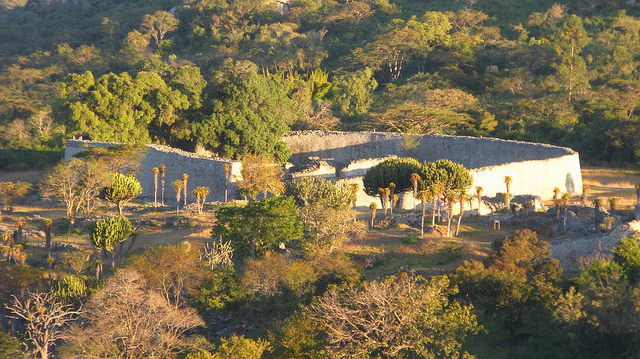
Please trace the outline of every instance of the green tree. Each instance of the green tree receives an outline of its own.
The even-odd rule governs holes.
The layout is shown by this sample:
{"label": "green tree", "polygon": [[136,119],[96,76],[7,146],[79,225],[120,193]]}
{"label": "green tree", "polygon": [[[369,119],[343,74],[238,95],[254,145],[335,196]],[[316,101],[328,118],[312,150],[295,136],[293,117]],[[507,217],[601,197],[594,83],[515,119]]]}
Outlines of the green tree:
{"label": "green tree", "polygon": [[212,359],[259,359],[263,357],[263,353],[270,347],[270,343],[267,341],[262,339],[254,340],[246,338],[243,336],[233,335],[228,338],[222,338],[220,344],[214,353],[209,357]]}
{"label": "green tree", "polygon": [[324,178],[320,177],[303,177],[286,183],[285,186],[285,194],[293,197],[299,206],[304,206],[312,204],[320,204],[327,207],[336,208],[348,205],[351,200],[351,190],[342,186],[336,185]]}
{"label": "green tree", "polygon": [[450,39],[448,33],[451,26],[446,16],[439,12],[427,12],[419,18],[413,17],[407,21],[396,19],[392,20],[385,31],[377,35],[373,41],[355,51],[355,55],[363,65],[368,66],[376,70],[383,70],[389,75],[391,82],[399,79],[406,63],[417,57],[425,57],[432,48],[447,44]]}
{"label": "green tree", "polygon": [[303,234],[303,227],[298,217],[298,210],[295,205],[293,198],[276,196],[249,203],[244,207],[232,206],[222,207],[216,210],[217,221],[213,228],[212,235],[215,239],[219,236],[227,240],[231,240],[238,254],[243,257],[250,257],[255,258],[262,255],[268,250],[292,240],[300,238]]}
{"label": "green tree", "polygon": [[169,86],[158,74],[141,71],[133,77],[127,73],[117,74],[107,73],[96,80],[91,72],[69,75],[60,85],[61,104],[54,113],[60,121],[68,125],[68,134],[87,135],[94,140],[136,143],[146,143],[151,142],[150,130],[164,126],[171,126],[178,120],[180,111],[188,109],[190,105],[187,96]]}
{"label": "green tree", "polygon": [[281,136],[287,131],[289,121],[295,117],[295,109],[283,82],[278,78],[259,75],[255,64],[244,61],[225,61],[222,67],[213,74],[210,82],[211,112],[199,121],[193,124],[193,140],[207,148],[225,157],[237,159],[249,154],[269,156],[279,162],[283,162],[290,156],[290,151],[281,140]]}
{"label": "green tree", "polygon": [[100,198],[109,202],[117,206],[118,212],[121,217],[123,216],[123,208],[128,202],[137,197],[142,193],[142,188],[139,181],[135,177],[134,175],[125,175],[118,173],[116,173],[113,178],[112,184],[109,186],[102,189],[100,193]]}
{"label": "green tree", "polygon": [[453,194],[462,192],[466,193],[467,189],[471,186],[473,179],[469,171],[463,165],[455,163],[449,160],[442,159],[432,162],[427,162],[422,167],[423,179],[419,185],[420,191],[425,191],[433,196],[432,220],[432,225],[435,225],[435,215],[437,207],[437,200],[444,194],[450,194],[449,198],[455,198]]}
{"label": "green tree", "polygon": [[555,285],[560,281],[561,273],[557,259],[549,259],[548,243],[537,238],[536,233],[530,230],[516,231],[514,237],[508,237],[494,243],[494,251],[485,264],[477,261],[467,261],[461,266],[451,276],[453,283],[458,285],[462,294],[472,299],[474,303],[482,304],[483,309],[490,315],[497,316],[502,322],[504,328],[508,331],[511,338],[515,338],[519,329],[527,319],[532,320],[547,320],[544,314],[549,314],[559,290]]}
{"label": "green tree", "polygon": [[157,11],[152,14],[145,15],[142,20],[141,26],[147,35],[154,39],[156,46],[160,43],[168,32],[174,31],[178,28],[179,20],[172,14],[165,11]]}
{"label": "green tree", "polygon": [[422,167],[418,161],[412,158],[392,158],[382,162],[368,170],[363,179],[364,191],[371,196],[375,196],[379,193],[379,189],[388,187],[390,183],[396,184],[396,193],[405,192],[413,189],[413,185],[411,181],[411,173],[422,174]]}
{"label": "green tree", "polygon": [[357,116],[361,116],[367,113],[373,101],[373,92],[377,87],[377,83],[373,76],[373,72],[368,68],[343,75],[335,80],[335,87],[332,91],[333,102],[339,114],[346,117]]}
{"label": "green tree", "polygon": [[573,100],[575,93],[583,93],[588,86],[587,70],[585,61],[581,56],[582,50],[589,41],[588,35],[583,26],[582,19],[575,15],[570,15],[554,37],[554,43],[556,51],[561,56],[561,61],[557,66],[557,75],[561,83],[561,87],[566,91],[569,101]]}
{"label": "green tree", "polygon": [[120,245],[120,253],[122,250],[121,243],[127,240],[134,233],[131,223],[128,219],[121,217],[109,217],[109,218],[98,220],[93,227],[90,234],[90,238],[94,247],[98,250],[101,250],[106,258],[108,253],[110,253],[111,267],[115,268],[117,254],[116,247]]}

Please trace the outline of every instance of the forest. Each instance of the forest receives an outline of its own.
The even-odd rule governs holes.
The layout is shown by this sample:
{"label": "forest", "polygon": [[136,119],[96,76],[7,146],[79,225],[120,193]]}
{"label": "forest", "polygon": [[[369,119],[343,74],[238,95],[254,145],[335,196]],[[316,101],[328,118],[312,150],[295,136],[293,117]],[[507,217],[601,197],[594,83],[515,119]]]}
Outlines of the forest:
{"label": "forest", "polygon": [[283,162],[288,152],[279,142],[279,136],[292,129],[376,130],[480,136],[533,141],[572,147],[591,163],[635,163],[638,156],[638,52],[640,48],[638,10],[635,1],[600,0],[553,2],[547,0],[518,2],[502,0],[411,1],[369,0],[364,1],[298,0],[289,2],[236,0],[148,1],[53,1],[3,0],[0,4],[0,124],[2,131],[0,158],[3,167],[35,167],[60,157],[65,137],[82,136],[96,140],[168,144],[186,149],[204,148],[225,157],[239,158],[247,154],[264,154]]}
{"label": "forest", "polygon": [[[510,195],[511,176],[505,176],[502,198],[486,198],[464,166],[445,160],[423,163],[406,157],[382,162],[365,174],[362,188],[376,199],[368,208],[352,208],[357,187],[337,185],[321,178],[286,179],[281,166],[291,154],[280,138],[290,130],[366,130],[492,137],[540,142],[572,147],[586,163],[629,166],[640,160],[638,104],[640,97],[640,6],[633,0],[536,1],[490,0],[182,0],[0,0],[0,261],[0,358],[173,358],[182,359],[339,358],[637,358],[640,346],[640,238],[629,230],[640,195],[637,170],[630,185],[620,179],[607,202],[601,193],[602,184],[591,179],[578,196],[549,187],[553,201],[520,200]],[[207,201],[211,188],[192,186],[189,173],[167,173],[164,163],[154,164],[154,201],[141,201],[142,185],[135,177],[144,143],[166,144],[188,150],[202,149],[243,163],[240,197],[218,202]],[[557,259],[551,247],[588,236],[617,236],[614,244],[589,257],[573,258],[574,268]],[[128,144],[88,150],[70,161],[62,161],[65,139],[73,136]],[[396,208],[403,191],[415,198],[412,210]],[[465,213],[466,203],[478,202],[476,214]],[[492,205],[492,214],[480,215],[480,207]]]}

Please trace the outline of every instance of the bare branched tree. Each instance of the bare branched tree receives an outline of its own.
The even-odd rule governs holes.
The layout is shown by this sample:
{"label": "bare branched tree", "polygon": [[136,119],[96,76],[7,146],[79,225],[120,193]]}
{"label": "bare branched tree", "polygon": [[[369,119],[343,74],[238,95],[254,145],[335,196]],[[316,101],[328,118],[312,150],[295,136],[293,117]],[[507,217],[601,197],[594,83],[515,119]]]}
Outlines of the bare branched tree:
{"label": "bare branched tree", "polygon": [[394,357],[409,353],[415,353],[423,357],[459,357],[464,337],[479,330],[475,316],[470,312],[471,308],[449,301],[448,297],[453,291],[449,286],[449,280],[444,276],[427,279],[408,273],[403,273],[383,280],[367,282],[361,287],[348,287],[342,292],[335,288],[330,289],[311,306],[309,315],[326,329],[328,345],[337,357],[346,358],[367,358],[373,356],[384,358]]}
{"label": "bare branched tree", "polygon": [[75,318],[80,313],[69,305],[65,304],[57,299],[52,293],[34,292],[27,294],[26,298],[22,300],[14,296],[11,304],[5,304],[5,308],[12,313],[7,317],[25,321],[25,331],[24,336],[26,347],[33,347],[34,358],[45,359],[49,358],[49,351],[61,337],[60,329],[67,323]]}
{"label": "bare branched tree", "polygon": [[107,283],[105,287],[91,298],[85,306],[79,323],[69,328],[65,335],[68,345],[62,349],[62,357],[102,358],[107,357],[128,359],[141,358],[175,358],[177,350],[192,350],[198,348],[197,342],[189,339],[186,335],[190,330],[204,324],[201,318],[190,308],[177,308],[169,304],[161,294],[146,288],[146,283],[143,277],[133,270],[119,270]]}

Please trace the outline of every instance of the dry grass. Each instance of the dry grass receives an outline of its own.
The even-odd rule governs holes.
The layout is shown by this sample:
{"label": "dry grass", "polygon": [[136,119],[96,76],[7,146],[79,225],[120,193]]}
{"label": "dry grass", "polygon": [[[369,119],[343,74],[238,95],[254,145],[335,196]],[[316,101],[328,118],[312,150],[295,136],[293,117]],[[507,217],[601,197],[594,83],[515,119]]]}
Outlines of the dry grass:
{"label": "dry grass", "polygon": [[36,183],[40,181],[44,174],[46,170],[28,170],[24,171],[0,171],[0,182],[15,181],[23,181],[32,183]]}
{"label": "dry grass", "polygon": [[621,209],[630,209],[636,202],[636,193],[634,188],[634,184],[640,182],[640,171],[628,169],[600,168],[582,168],[583,183],[591,186],[589,197],[589,202],[596,198],[601,198],[605,207],[608,207],[608,199],[614,197],[618,197],[617,207]]}
{"label": "dry grass", "polygon": [[[495,240],[513,233],[512,229],[507,228],[500,231],[492,231],[483,221],[470,221],[461,227],[461,233],[459,237],[444,237],[440,235],[426,235],[420,238],[418,230],[402,224],[390,229],[379,229],[369,230],[363,238],[353,239],[343,244],[343,250],[357,259],[371,257],[375,257],[376,261],[375,265],[364,273],[367,279],[372,279],[395,273],[404,267],[408,267],[419,272],[427,275],[444,273],[453,270],[465,260],[485,258],[490,250],[490,246]],[[404,241],[412,237],[419,238],[417,242],[410,244]]]}

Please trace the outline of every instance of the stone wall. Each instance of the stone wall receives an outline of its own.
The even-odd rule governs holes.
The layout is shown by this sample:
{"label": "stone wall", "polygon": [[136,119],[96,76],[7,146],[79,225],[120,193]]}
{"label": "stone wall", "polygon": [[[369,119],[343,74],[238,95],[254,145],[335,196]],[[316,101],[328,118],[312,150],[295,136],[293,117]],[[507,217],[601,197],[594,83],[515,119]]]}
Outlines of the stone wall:
{"label": "stone wall", "polygon": [[[469,192],[475,192],[475,186],[483,186],[483,195],[492,196],[505,191],[504,176],[512,176],[511,192],[515,195],[535,195],[547,200],[553,196],[553,187],[559,187],[561,191],[576,194],[581,192],[582,182],[578,153],[570,149],[543,144],[473,137],[371,132],[303,131],[288,134],[282,138],[293,153],[289,160],[288,172],[292,177],[321,176],[339,183],[358,183],[361,189],[357,196],[357,207],[365,208],[378,199],[366,195],[362,189],[362,178],[368,169],[390,157],[413,157],[421,161],[432,161],[444,158],[462,164],[471,170],[475,181]],[[234,183],[240,180],[241,163],[209,156],[203,156],[160,145],[148,145],[146,154],[141,162],[142,170],[137,176],[144,188],[143,200],[153,200],[153,181],[152,168],[164,163],[167,168],[165,198],[174,199],[175,193],[169,184],[185,173],[189,173],[189,189],[206,185],[212,192],[208,199],[220,201],[224,199],[225,179],[223,164],[232,164],[232,177],[229,182],[229,199],[235,195]],[[64,159],[68,159],[88,146],[109,146],[113,143],[68,140]],[[404,208],[414,208],[414,199],[408,194],[400,197],[400,205]],[[190,192],[189,201],[194,200]]]}
{"label": "stone wall", "polygon": [[[283,139],[294,153],[289,160],[294,166],[289,170],[295,174],[297,168],[301,168],[308,164],[310,158],[327,162],[336,168],[336,181],[362,184],[362,177],[366,170],[390,156],[405,157],[413,157],[421,161],[433,161],[439,159],[448,159],[461,164],[470,169],[475,179],[470,192],[477,186],[483,186],[485,196],[492,196],[505,191],[504,176],[512,176],[511,193],[515,195],[535,195],[545,199],[553,197],[553,187],[559,187],[561,191],[574,194],[582,192],[582,181],[578,153],[568,148],[535,143],[459,136],[427,135],[417,135],[397,133],[365,132],[302,131],[289,133]],[[364,207],[376,199],[368,196],[361,190],[357,195],[357,206]],[[401,196],[400,205],[404,208],[412,208],[414,202],[411,196]]]}
{"label": "stone wall", "polygon": [[[195,199],[191,191],[197,186],[208,186],[210,191],[207,201],[223,201],[226,182],[223,166],[227,163],[231,165],[232,169],[228,186],[229,190],[229,198],[233,198],[235,194],[235,188],[234,183],[241,179],[240,171],[241,167],[241,162],[203,156],[162,145],[146,145],[146,152],[141,160],[141,171],[135,175],[143,187],[143,193],[139,198],[148,201],[153,201],[154,195],[154,177],[151,169],[162,164],[166,165],[165,203],[175,203],[175,192],[171,186],[171,182],[180,179],[183,173],[187,173],[189,177],[188,182],[188,200],[191,204]],[[69,160],[76,154],[84,150],[89,146],[98,147],[105,147],[114,145],[116,143],[99,142],[76,140],[68,140],[65,152],[65,160]],[[158,201],[160,201],[160,182],[158,188]]]}

